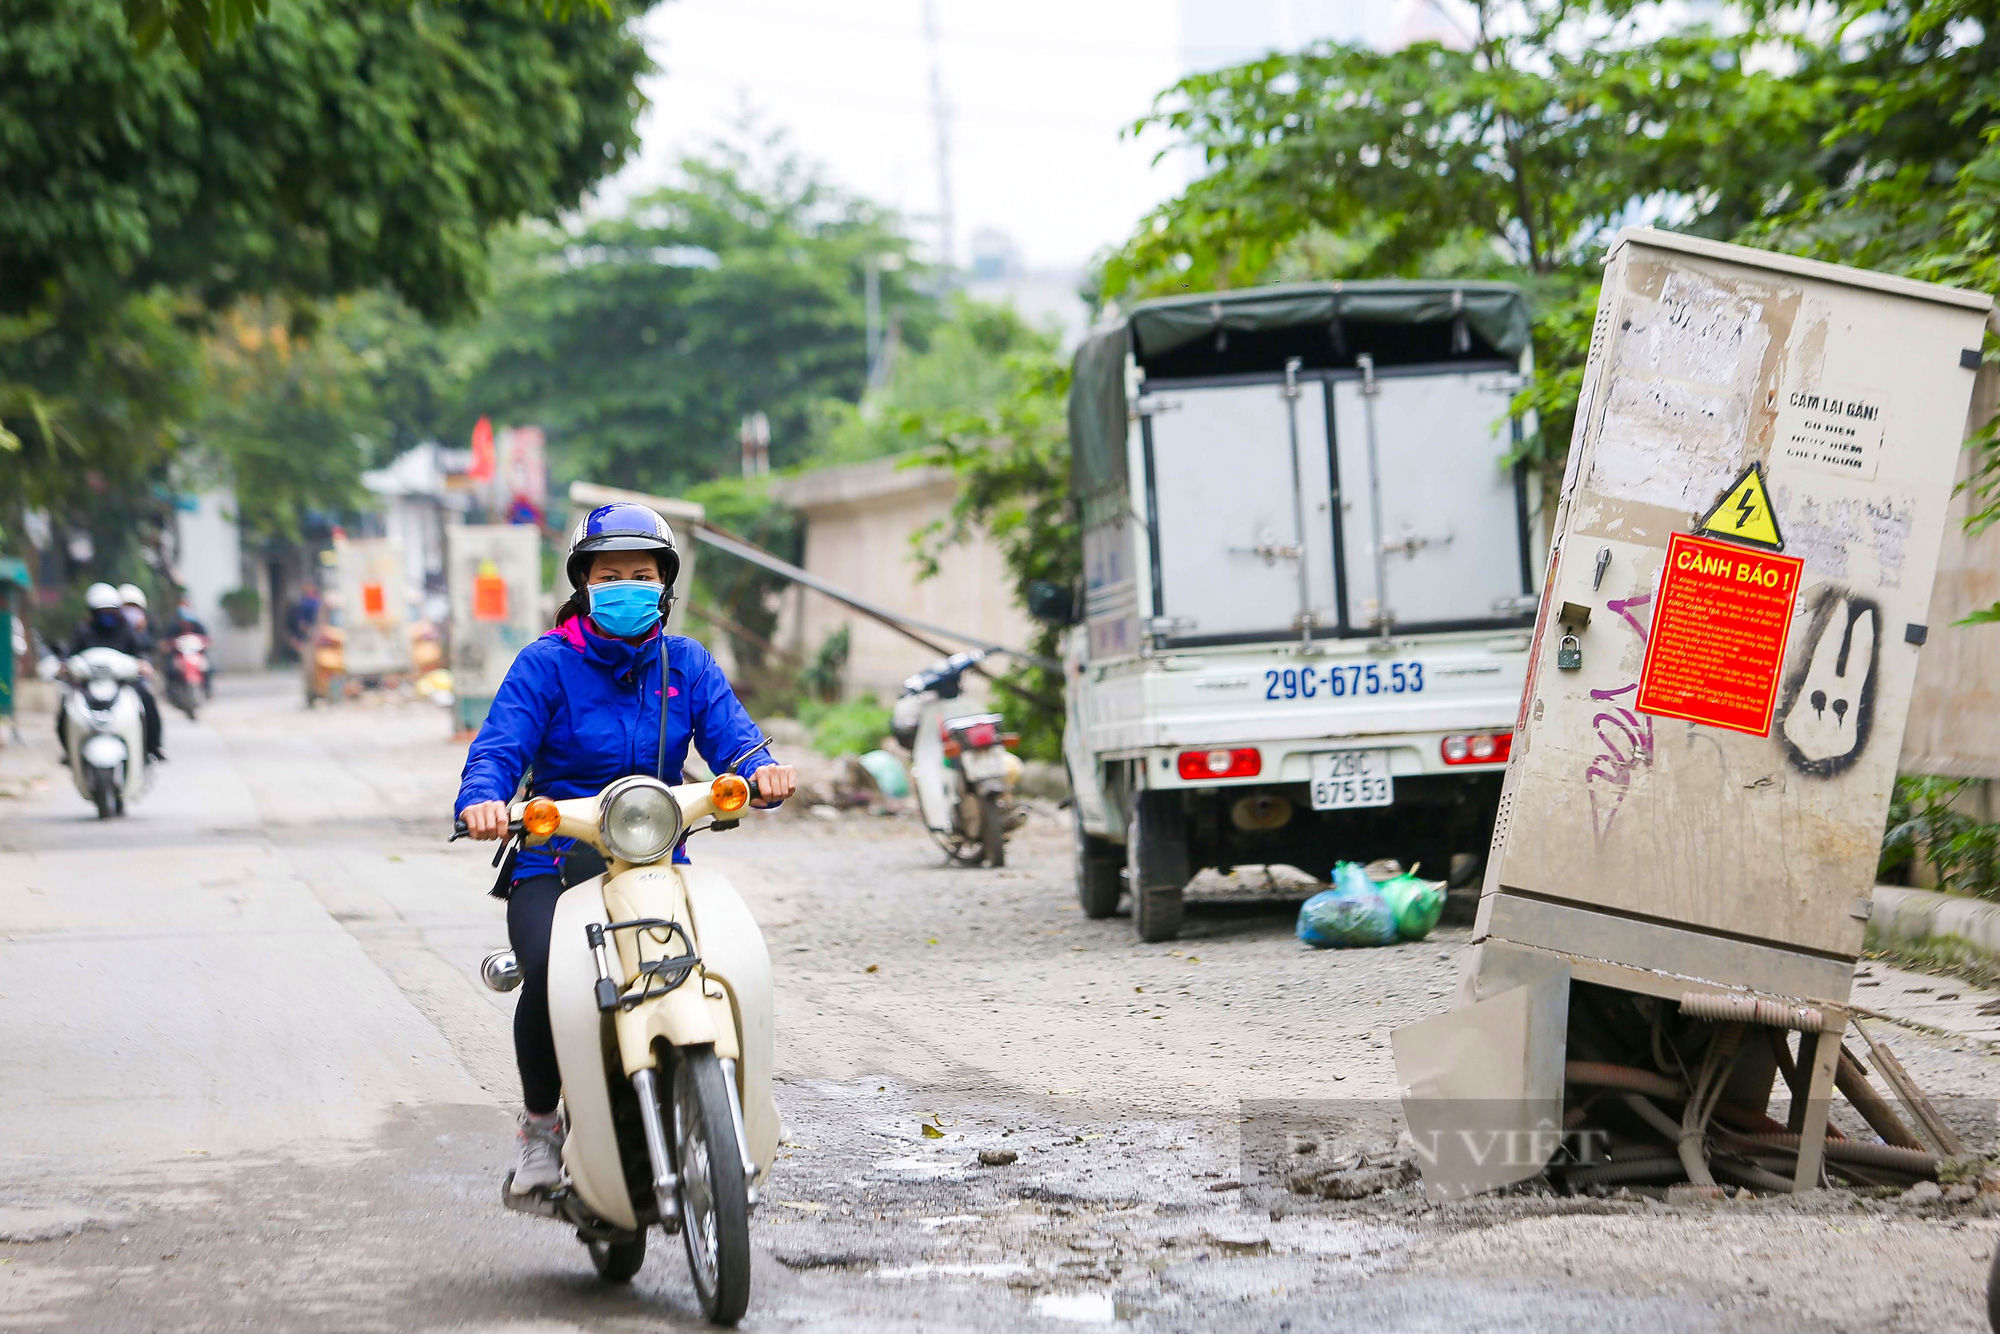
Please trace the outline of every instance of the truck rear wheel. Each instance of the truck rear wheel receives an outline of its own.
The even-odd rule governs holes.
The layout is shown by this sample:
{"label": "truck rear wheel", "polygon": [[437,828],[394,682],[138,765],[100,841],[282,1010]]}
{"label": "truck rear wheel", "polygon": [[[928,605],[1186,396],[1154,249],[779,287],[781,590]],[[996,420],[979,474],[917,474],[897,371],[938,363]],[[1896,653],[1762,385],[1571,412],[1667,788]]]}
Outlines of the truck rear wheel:
{"label": "truck rear wheel", "polygon": [[1137,794],[1128,831],[1127,852],[1128,878],[1133,897],[1133,919],[1138,938],[1151,944],[1176,938],[1183,920],[1183,891],[1191,875],[1185,820],[1178,793],[1144,792]]}
{"label": "truck rear wheel", "polygon": [[1084,830],[1080,811],[1072,805],[1077,891],[1084,916],[1093,920],[1107,918],[1115,912],[1122,890],[1122,869],[1115,845]]}
{"label": "truck rear wheel", "polygon": [[1140,940],[1151,944],[1176,939],[1182,924],[1184,912],[1183,890],[1179,888],[1152,887],[1136,891],[1133,914],[1136,933]]}

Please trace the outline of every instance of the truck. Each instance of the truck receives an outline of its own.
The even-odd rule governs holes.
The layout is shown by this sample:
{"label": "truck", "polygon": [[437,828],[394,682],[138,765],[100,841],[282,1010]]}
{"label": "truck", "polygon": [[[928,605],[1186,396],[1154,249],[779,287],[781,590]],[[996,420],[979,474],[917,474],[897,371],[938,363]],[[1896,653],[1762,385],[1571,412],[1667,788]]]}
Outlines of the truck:
{"label": "truck", "polygon": [[1526,421],[1509,410],[1531,367],[1529,309],[1518,287],[1484,282],[1332,281],[1176,296],[1139,303],[1089,333],[1075,354],[1069,411],[1072,489],[1080,510],[1083,574],[1079,589],[1045,590],[1037,613],[1067,623],[1064,755],[1072,785],[1077,891],[1087,917],[1110,917],[1127,894],[1139,938],[1166,941],[1180,932],[1185,887],[1200,870],[1284,864],[1325,880],[1336,861],[1391,857],[1464,886],[1478,873],[1490,836],[1522,697],[1547,541],[1537,471],[1520,459]]}

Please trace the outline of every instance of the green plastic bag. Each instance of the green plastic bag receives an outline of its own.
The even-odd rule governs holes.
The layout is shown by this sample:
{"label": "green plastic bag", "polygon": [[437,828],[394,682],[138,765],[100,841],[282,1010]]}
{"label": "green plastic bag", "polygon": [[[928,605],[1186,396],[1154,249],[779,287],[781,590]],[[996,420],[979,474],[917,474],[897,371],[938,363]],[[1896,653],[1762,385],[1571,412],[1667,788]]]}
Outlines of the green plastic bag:
{"label": "green plastic bag", "polygon": [[1416,941],[1425,938],[1438,922],[1445,900],[1445,882],[1424,880],[1412,873],[1405,873],[1381,883],[1375,887],[1389,907],[1394,920],[1398,938],[1403,941]]}

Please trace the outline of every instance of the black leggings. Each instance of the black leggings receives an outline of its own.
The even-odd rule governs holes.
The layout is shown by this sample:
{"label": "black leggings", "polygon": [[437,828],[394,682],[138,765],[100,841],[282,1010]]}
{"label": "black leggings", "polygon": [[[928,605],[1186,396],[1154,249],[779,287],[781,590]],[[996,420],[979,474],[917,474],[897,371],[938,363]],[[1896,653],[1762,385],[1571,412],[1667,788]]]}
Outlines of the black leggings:
{"label": "black leggings", "polygon": [[565,888],[562,878],[551,873],[514,882],[508,899],[507,920],[509,939],[523,975],[514,1020],[514,1038],[526,1109],[539,1116],[555,1112],[562,1087],[548,1007],[548,971],[551,928],[558,898]]}

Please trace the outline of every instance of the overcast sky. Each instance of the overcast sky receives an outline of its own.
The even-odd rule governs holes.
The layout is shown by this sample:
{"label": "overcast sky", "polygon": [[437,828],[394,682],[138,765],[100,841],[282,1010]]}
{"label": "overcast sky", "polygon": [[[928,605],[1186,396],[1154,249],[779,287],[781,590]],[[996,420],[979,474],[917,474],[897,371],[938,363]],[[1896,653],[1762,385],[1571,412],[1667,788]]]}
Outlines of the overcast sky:
{"label": "overcast sky", "polygon": [[[993,0],[933,0],[939,32],[938,65],[949,107],[956,258],[966,264],[973,232],[990,226],[1011,235],[1031,268],[1074,268],[1101,247],[1122,241],[1147,209],[1185,183],[1185,165],[1176,157],[1150,165],[1164,138],[1119,135],[1184,68],[1210,66],[1323,35],[1380,40],[1429,0]],[[601,195],[608,206],[667,179],[675,159],[722,133],[749,108],[767,128],[780,128],[837,183],[928,221],[937,214],[938,170],[923,0],[672,0],[651,12],[643,26],[662,75],[650,82],[641,154]],[[917,234],[935,238],[934,222]]]}

